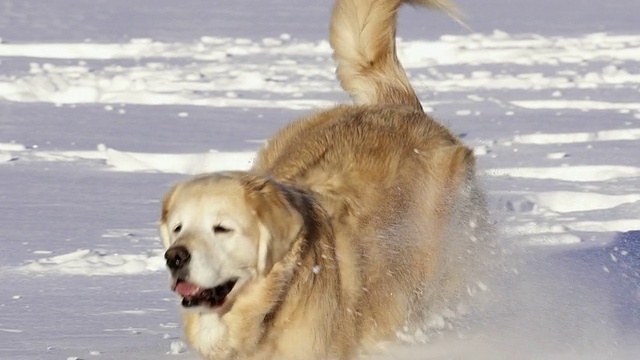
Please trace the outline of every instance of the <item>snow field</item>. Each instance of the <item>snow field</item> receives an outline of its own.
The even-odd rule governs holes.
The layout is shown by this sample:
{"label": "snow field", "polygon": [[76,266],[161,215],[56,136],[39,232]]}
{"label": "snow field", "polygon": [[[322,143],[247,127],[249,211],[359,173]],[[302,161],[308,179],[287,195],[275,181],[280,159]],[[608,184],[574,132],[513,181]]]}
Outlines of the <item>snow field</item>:
{"label": "snow field", "polygon": [[[254,36],[203,36],[200,29],[186,40],[161,40],[151,36],[108,41],[30,42],[0,41],[0,219],[2,223],[0,261],[0,359],[124,359],[195,358],[182,341],[175,298],[168,289],[156,224],[161,196],[176,181],[201,172],[249,168],[256,150],[279,126],[314,110],[348,100],[335,79],[329,44],[320,37],[291,34],[262,38],[258,28]],[[640,105],[640,34],[595,32],[549,36],[497,30],[492,32],[442,36],[434,40],[400,40],[399,55],[428,112],[460,134],[478,156],[478,168],[505,247],[503,269],[482,286],[490,299],[472,309],[470,320],[435,316],[425,333],[405,334],[410,344],[372,358],[389,359],[634,359],[640,343],[640,247],[640,156]]]}
{"label": "snow field", "polygon": [[[258,40],[217,37],[203,37],[195,43],[164,43],[148,39],[134,39],[125,44],[68,43],[64,44],[0,44],[0,56],[21,58],[29,62],[28,72],[22,71],[0,78],[0,99],[23,102],[50,102],[56,104],[98,103],[111,104],[174,104],[221,107],[267,107],[305,109],[330,106],[332,102],[323,98],[322,93],[341,91],[334,77],[330,46],[327,41],[307,42],[284,34],[279,37]],[[557,99],[521,100],[511,102],[516,107],[558,109],[614,109],[640,111],[636,102],[614,102],[573,99],[561,95],[567,90],[605,88],[616,89],[639,88],[640,76],[632,70],[640,50],[640,36],[595,33],[573,38],[554,37],[548,38],[535,35],[513,35],[500,31],[488,35],[444,36],[437,41],[400,41],[398,47],[401,60],[412,76],[412,83],[420,94],[433,90],[444,92],[460,92],[496,90],[550,90]],[[492,70],[476,70],[478,66]]]}

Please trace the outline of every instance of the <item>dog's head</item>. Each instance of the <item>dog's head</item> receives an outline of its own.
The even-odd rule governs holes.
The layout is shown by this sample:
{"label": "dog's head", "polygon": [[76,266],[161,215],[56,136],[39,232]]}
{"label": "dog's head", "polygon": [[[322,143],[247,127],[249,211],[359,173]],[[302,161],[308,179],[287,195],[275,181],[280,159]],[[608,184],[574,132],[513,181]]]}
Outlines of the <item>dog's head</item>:
{"label": "dog's head", "polygon": [[160,233],[166,251],[165,256],[170,274],[173,290],[182,297],[182,306],[187,307],[201,306],[215,311],[223,307],[228,308],[247,286],[260,277],[267,276],[273,265],[283,258],[301,232],[303,225],[302,216],[292,205],[282,187],[268,178],[242,172],[224,172],[199,176],[175,186],[164,198],[160,223]]}

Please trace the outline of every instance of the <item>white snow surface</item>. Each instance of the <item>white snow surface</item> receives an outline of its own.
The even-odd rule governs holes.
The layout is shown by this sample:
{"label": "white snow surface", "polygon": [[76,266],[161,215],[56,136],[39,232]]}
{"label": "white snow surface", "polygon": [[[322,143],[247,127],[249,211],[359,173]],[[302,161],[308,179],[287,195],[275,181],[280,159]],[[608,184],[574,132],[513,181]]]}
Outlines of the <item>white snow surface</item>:
{"label": "white snow surface", "polygon": [[[336,81],[326,32],[330,2],[258,1],[219,2],[216,12],[204,1],[181,4],[161,0],[132,3],[121,0],[86,2],[7,1],[0,19],[0,267],[0,359],[197,359],[182,341],[176,298],[169,292],[156,225],[162,195],[176,182],[192,174],[250,167],[256,152],[277,129],[301,116],[349,100]],[[459,29],[432,14],[402,12],[398,53],[427,111],[459,134],[478,156],[478,169],[503,246],[503,262],[480,287],[486,293],[471,304],[469,314],[455,319],[446,314],[432,318],[424,331],[400,334],[407,344],[388,346],[372,359],[636,359],[640,349],[640,28],[633,14],[640,13],[640,2],[629,0],[597,6],[582,0],[559,2],[514,0],[507,6],[495,0],[482,5],[461,0],[475,33]],[[562,21],[548,10],[550,5],[573,21]]]}

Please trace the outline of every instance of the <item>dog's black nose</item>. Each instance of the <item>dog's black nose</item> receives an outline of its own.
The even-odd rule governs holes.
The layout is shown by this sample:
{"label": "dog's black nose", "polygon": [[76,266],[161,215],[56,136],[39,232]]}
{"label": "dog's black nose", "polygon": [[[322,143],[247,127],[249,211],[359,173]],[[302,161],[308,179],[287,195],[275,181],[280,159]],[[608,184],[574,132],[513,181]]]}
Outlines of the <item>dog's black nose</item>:
{"label": "dog's black nose", "polygon": [[168,249],[165,254],[166,263],[169,268],[174,271],[179,270],[185,266],[189,262],[190,258],[190,254],[187,248],[183,246],[176,246]]}

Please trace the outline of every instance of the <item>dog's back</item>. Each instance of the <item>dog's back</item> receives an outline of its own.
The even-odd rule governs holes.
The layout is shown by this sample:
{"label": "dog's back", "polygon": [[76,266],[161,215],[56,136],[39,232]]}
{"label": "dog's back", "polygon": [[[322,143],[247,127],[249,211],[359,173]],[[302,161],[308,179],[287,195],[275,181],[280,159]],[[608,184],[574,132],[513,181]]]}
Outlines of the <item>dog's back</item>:
{"label": "dog's back", "polygon": [[[337,75],[343,87],[352,97],[356,105],[385,106],[405,106],[414,110],[424,116],[421,105],[397,57],[396,44],[396,32],[398,11],[402,4],[420,5],[443,11],[453,17],[457,17],[458,9],[450,0],[336,0],[332,14],[330,30],[330,42],[334,52],[334,58],[337,64]],[[255,169],[276,171],[274,164],[278,163],[280,169],[288,167],[283,159],[296,159],[295,167],[300,167],[305,160],[312,162],[323,151],[323,146],[307,146],[310,131],[317,131],[334,123],[341,117],[335,112],[352,111],[351,107],[337,107],[329,117],[324,112],[305,121],[299,121],[292,123],[280,131],[271,141],[268,147],[259,154]],[[454,144],[458,140],[446,130],[427,116],[424,123],[434,129],[439,127],[444,136],[449,137]],[[295,174],[283,170],[283,175],[292,178]],[[302,135],[303,130],[307,136]]]}
{"label": "dog's back", "polygon": [[[321,330],[336,336],[331,340],[337,348],[351,349],[392,337],[399,328],[407,324],[419,326],[427,313],[448,306],[449,299],[456,300],[464,282],[465,269],[476,254],[471,238],[478,238],[485,222],[482,196],[474,184],[474,158],[472,152],[459,141],[455,135],[423,112],[419,101],[396,55],[395,40],[397,12],[402,3],[428,6],[448,11],[455,10],[449,2],[442,0],[338,0],[334,8],[331,26],[331,38],[338,75],[343,87],[354,99],[356,105],[341,105],[290,124],[273,137],[259,155],[254,170],[276,180],[309,189],[331,219],[340,275],[340,303],[326,317],[341,313],[342,319],[337,328]],[[320,312],[323,306],[314,306],[313,312]]]}

